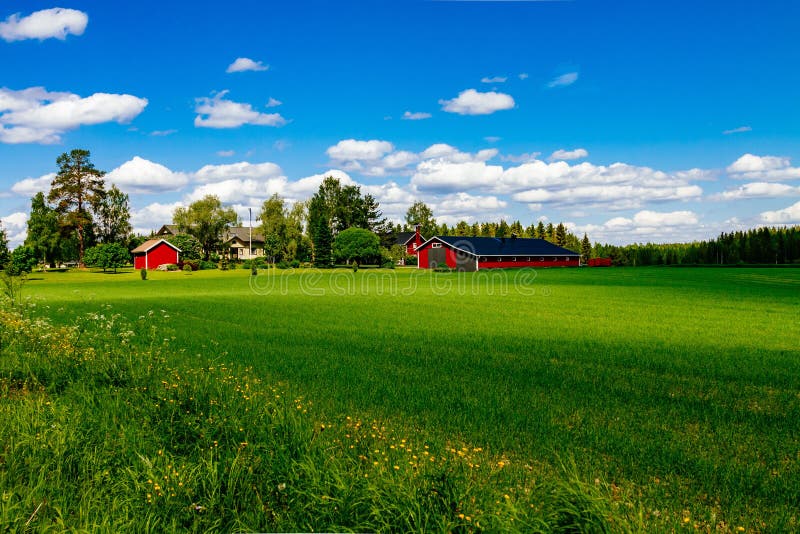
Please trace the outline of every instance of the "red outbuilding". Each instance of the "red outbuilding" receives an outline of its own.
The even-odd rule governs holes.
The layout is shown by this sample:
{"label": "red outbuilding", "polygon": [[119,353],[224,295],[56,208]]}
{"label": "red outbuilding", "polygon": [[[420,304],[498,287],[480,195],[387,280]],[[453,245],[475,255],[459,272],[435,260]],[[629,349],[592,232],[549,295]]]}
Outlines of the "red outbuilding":
{"label": "red outbuilding", "polygon": [[164,264],[178,264],[180,249],[163,239],[152,239],[145,242],[131,251],[134,259],[134,269],[155,269]]}

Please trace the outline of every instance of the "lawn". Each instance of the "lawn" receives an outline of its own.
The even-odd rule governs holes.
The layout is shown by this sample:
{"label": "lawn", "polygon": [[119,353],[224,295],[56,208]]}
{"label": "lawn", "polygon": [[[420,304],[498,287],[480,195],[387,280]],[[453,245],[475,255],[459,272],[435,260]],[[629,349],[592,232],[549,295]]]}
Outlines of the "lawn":
{"label": "lawn", "polygon": [[113,274],[73,272],[31,275],[22,292],[36,303],[34,314],[50,317],[57,326],[71,324],[77,315],[93,312],[137,318],[155,314],[160,336],[168,338],[172,357],[183,366],[203,367],[231,363],[267,382],[284,384],[294,398],[302,396],[317,421],[374,421],[435,449],[463,445],[517,466],[529,479],[557,477],[561,466],[574,464],[574,475],[585,481],[597,481],[627,495],[645,525],[680,525],[727,530],[797,529],[800,491],[800,269],[692,268],[581,269],[454,274],[416,271],[288,271],[249,277],[249,271],[151,272],[144,282],[136,271]]}

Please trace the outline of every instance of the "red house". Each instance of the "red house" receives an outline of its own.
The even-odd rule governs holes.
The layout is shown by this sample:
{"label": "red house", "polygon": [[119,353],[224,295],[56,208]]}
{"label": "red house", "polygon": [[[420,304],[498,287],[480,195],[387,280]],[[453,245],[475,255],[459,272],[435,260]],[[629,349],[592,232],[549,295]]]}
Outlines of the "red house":
{"label": "red house", "polygon": [[443,265],[462,271],[474,271],[490,268],[553,267],[561,266],[579,267],[581,255],[541,239],[519,238],[515,237],[505,238],[449,236],[434,236],[423,243],[417,248],[418,260],[418,268],[432,268]]}
{"label": "red house", "polygon": [[406,253],[410,255],[414,255],[417,249],[425,240],[419,232],[419,227],[417,226],[414,232],[399,232],[394,243],[406,247]]}
{"label": "red house", "polygon": [[151,239],[143,243],[131,251],[134,259],[134,269],[155,269],[164,264],[177,264],[179,261],[179,254],[181,251],[175,246],[163,239]]}

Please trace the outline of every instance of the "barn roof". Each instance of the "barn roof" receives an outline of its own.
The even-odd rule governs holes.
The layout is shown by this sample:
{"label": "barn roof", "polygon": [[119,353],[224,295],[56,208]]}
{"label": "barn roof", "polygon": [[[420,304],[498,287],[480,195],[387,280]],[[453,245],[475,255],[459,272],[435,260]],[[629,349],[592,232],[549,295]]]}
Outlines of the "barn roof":
{"label": "barn roof", "polygon": [[159,245],[161,243],[163,243],[179,252],[182,252],[179,248],[174,245],[163,239],[152,239],[144,242],[140,245],[131,251],[131,253],[145,253]]}
{"label": "barn roof", "polygon": [[438,240],[458,249],[477,256],[579,256],[579,254],[541,239],[523,238],[466,237],[460,236],[434,236],[423,244],[420,248],[424,247],[433,240]]}
{"label": "barn roof", "polygon": [[[414,238],[416,232],[413,231],[409,232],[397,232],[396,237],[395,244],[406,245],[410,240]],[[422,241],[424,242],[425,238],[421,236]]]}

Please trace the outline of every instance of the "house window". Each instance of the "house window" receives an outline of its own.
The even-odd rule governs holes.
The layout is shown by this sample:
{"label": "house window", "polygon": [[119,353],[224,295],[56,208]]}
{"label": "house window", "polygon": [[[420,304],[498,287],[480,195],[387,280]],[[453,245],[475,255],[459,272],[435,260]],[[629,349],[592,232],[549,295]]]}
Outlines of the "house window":
{"label": "house window", "polygon": [[441,248],[441,243],[433,243],[431,246],[431,248]]}
{"label": "house window", "polygon": [[517,261],[517,258],[515,257],[514,256],[512,261],[515,262]]}
{"label": "house window", "polygon": [[540,257],[539,260],[541,262],[545,261],[544,260],[544,257]]}

